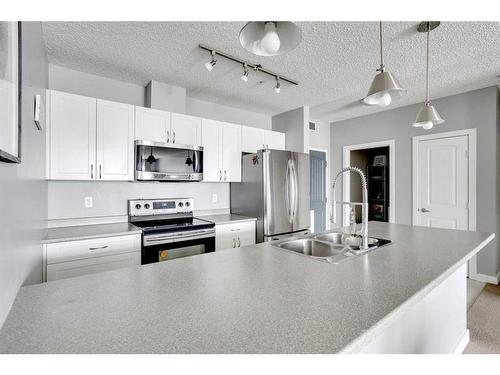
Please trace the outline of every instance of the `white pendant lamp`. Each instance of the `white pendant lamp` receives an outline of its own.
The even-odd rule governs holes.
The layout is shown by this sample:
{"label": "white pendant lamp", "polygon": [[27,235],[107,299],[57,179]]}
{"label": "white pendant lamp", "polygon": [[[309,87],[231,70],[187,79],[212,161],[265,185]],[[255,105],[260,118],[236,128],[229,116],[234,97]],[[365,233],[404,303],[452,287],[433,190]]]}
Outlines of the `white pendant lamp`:
{"label": "white pendant lamp", "polygon": [[240,43],[244,48],[255,55],[264,56],[274,56],[283,54],[292,50],[300,44],[302,36],[300,28],[292,22],[269,21],[248,22],[240,31],[239,37]]}
{"label": "white pendant lamp", "polygon": [[363,100],[365,104],[370,105],[386,106],[391,103],[393,96],[398,95],[400,96],[404,91],[398,81],[392,73],[385,70],[383,62],[383,33],[382,22],[379,23],[380,47],[380,67],[375,71],[379,72],[374,78],[368,93],[366,97]]}
{"label": "white pendant lamp", "polygon": [[430,102],[429,83],[429,71],[430,49],[430,40],[429,36],[431,30],[433,30],[439,26],[440,22],[435,21],[433,22],[423,22],[419,24],[418,29],[419,32],[425,32],[427,35],[427,43],[426,66],[426,97],[424,105],[419,112],[415,121],[413,124],[414,127],[421,127],[426,130],[433,128],[433,126],[443,123],[445,121],[439,114],[435,108]]}

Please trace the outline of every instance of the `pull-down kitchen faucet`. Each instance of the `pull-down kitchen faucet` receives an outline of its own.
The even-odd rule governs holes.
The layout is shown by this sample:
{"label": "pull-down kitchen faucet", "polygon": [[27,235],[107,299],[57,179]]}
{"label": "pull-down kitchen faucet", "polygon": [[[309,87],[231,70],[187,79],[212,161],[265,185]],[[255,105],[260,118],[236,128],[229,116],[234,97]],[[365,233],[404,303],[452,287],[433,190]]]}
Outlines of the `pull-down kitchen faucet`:
{"label": "pull-down kitchen faucet", "polygon": [[[358,205],[362,206],[362,243],[359,250],[368,250],[368,220],[367,183],[366,178],[364,174],[360,168],[354,167],[349,166],[342,169],[336,176],[333,182],[333,198],[332,207],[332,222],[336,224],[336,205]],[[337,179],[345,172],[356,172],[361,176],[362,193],[363,203],[355,202],[336,202],[336,194],[335,187]]]}

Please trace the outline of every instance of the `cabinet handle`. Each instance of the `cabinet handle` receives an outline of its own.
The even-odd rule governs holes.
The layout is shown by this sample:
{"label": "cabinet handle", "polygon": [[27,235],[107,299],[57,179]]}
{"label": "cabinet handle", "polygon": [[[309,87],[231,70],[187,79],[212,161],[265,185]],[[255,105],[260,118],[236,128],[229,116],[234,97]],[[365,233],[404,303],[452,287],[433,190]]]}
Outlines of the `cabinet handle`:
{"label": "cabinet handle", "polygon": [[269,145],[267,143],[266,145],[266,149],[269,149]]}
{"label": "cabinet handle", "polygon": [[234,229],[230,229],[230,231],[234,232],[235,231],[239,231],[240,229],[241,228],[238,228]]}
{"label": "cabinet handle", "polygon": [[90,247],[89,250],[96,250],[108,248],[108,245],[104,245],[106,246],[96,247]]}
{"label": "cabinet handle", "polygon": [[175,131],[173,131],[173,142],[171,143],[175,143],[175,139],[176,135]]}
{"label": "cabinet handle", "polygon": [[93,168],[94,170],[94,167],[92,163],[91,165],[91,179],[95,178],[94,177]]}
{"label": "cabinet handle", "polygon": [[219,178],[221,182],[222,180],[222,172],[223,171],[219,170]]}
{"label": "cabinet handle", "polygon": [[227,172],[228,171],[224,170],[224,181],[226,181],[227,177]]}
{"label": "cabinet handle", "polygon": [[102,165],[99,165],[99,179],[102,179]]}
{"label": "cabinet handle", "polygon": [[236,246],[236,241],[234,237],[233,237],[232,241],[233,239],[233,248],[237,247]]}
{"label": "cabinet handle", "polygon": [[170,131],[167,130],[167,143],[171,142],[170,141]]}
{"label": "cabinet handle", "polygon": [[241,242],[239,236],[238,239],[238,247],[241,247]]}

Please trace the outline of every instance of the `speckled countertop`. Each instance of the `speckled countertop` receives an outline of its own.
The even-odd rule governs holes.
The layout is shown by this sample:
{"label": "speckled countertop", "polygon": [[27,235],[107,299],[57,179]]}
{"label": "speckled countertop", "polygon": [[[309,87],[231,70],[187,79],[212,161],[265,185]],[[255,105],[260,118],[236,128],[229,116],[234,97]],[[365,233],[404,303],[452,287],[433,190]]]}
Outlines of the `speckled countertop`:
{"label": "speckled countertop", "polygon": [[131,224],[125,222],[123,223],[100,224],[96,225],[82,225],[66,227],[49,228],[45,237],[42,242],[45,243],[52,243],[70,241],[108,237],[143,233],[141,229]]}
{"label": "speckled countertop", "polygon": [[17,353],[330,353],[355,351],[441,282],[489,242],[493,235],[474,232],[456,231],[380,223],[370,223],[370,236],[392,239],[392,244],[337,265],[325,263],[278,249],[268,244],[262,244],[142,266],[101,273],[21,288],[0,334],[0,352]]}
{"label": "speckled countertop", "polygon": [[256,221],[257,219],[234,214],[218,214],[214,215],[196,216],[200,219],[210,221],[218,225],[250,221]]}

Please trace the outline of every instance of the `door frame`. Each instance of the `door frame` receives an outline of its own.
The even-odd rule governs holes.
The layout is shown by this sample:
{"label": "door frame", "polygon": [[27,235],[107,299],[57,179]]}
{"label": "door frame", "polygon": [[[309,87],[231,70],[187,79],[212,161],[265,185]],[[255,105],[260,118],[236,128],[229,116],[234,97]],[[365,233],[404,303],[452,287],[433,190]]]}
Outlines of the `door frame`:
{"label": "door frame", "polygon": [[[345,168],[350,166],[350,157],[351,151],[356,151],[374,148],[385,147],[389,147],[389,191],[390,189],[389,198],[390,204],[388,208],[389,216],[389,223],[396,223],[395,206],[396,208],[395,199],[395,191],[396,193],[395,184],[396,179],[395,166],[396,165],[395,158],[395,139],[386,140],[367,143],[343,146],[343,158],[342,167]],[[342,193],[343,201],[346,202],[350,201],[350,174],[345,174],[343,177]],[[342,226],[348,225],[349,221],[349,212],[343,204],[342,211]]]}
{"label": "door frame", "polygon": [[330,166],[329,157],[329,153],[327,149],[325,149],[310,147],[309,150],[321,152],[325,152],[326,164],[325,187],[326,198],[325,207],[325,230],[329,230],[330,229],[329,210],[330,204],[329,206],[330,198],[330,191],[329,186],[330,172],[329,168]]}
{"label": "door frame", "polygon": [[[418,167],[418,145],[420,141],[463,136],[468,136],[468,167],[469,171],[468,176],[468,230],[475,231],[477,223],[477,198],[476,189],[477,173],[476,169],[477,157],[477,132],[476,128],[471,128],[467,129],[440,133],[435,133],[412,137],[412,225],[416,225],[417,219],[416,210],[418,201],[416,184]],[[468,266],[468,271],[469,277],[476,280],[481,280],[477,273],[477,262],[476,255],[470,259]]]}

